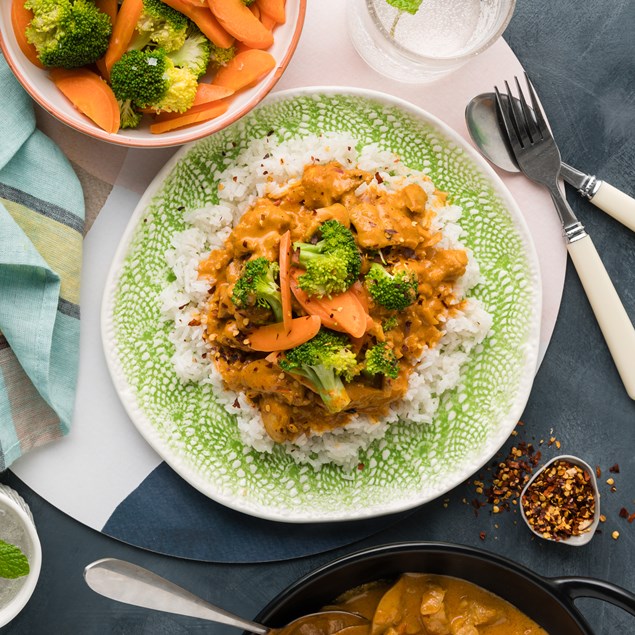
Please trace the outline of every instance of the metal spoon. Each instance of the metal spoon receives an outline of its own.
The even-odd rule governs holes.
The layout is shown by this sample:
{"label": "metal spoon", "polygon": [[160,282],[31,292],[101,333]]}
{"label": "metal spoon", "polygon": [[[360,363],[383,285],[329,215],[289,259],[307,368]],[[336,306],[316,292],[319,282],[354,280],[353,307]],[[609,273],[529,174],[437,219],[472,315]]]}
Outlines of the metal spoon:
{"label": "metal spoon", "polygon": [[89,587],[96,592],[111,599],[131,605],[207,620],[232,626],[260,635],[272,634],[281,635],[291,635],[304,623],[311,620],[323,623],[324,628],[313,629],[316,634],[322,632],[332,635],[349,627],[369,625],[368,620],[360,615],[344,611],[326,611],[301,617],[281,629],[271,629],[265,626],[239,617],[212,605],[179,586],[146,569],[128,562],[111,558],[105,558],[89,564],[84,571],[84,578]]}
{"label": "metal spoon", "polygon": [[[483,93],[473,98],[466,107],[465,117],[470,136],[482,154],[492,163],[498,167],[509,172],[519,172],[511,151],[508,147],[505,135],[501,130],[494,93]],[[563,162],[560,174],[565,181],[577,189],[580,194],[588,199],[596,206],[635,232],[635,200],[609,184],[591,175],[585,174]]]}

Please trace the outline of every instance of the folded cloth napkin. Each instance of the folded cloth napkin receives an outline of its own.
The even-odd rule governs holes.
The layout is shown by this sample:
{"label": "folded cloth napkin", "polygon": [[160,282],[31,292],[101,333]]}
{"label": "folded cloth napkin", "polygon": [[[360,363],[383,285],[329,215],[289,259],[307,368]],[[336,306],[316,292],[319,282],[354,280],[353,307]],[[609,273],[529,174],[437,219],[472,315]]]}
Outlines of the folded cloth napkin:
{"label": "folded cloth napkin", "polygon": [[84,217],[84,199],[79,181],[68,161],[56,145],[36,128],[33,105],[0,54],[0,471],[4,470],[18,457],[33,448],[61,437],[69,431],[74,403],[78,364],[79,340],[79,295]]}

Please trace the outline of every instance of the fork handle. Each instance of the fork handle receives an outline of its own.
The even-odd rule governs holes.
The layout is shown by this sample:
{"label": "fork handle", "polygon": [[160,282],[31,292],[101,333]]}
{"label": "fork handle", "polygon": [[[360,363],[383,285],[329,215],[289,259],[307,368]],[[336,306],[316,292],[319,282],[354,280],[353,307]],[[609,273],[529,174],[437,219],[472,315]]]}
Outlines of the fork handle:
{"label": "fork handle", "polygon": [[598,188],[594,195],[590,199],[593,204],[635,232],[635,199],[631,197],[609,184],[603,181],[599,181]]}
{"label": "fork handle", "polygon": [[587,235],[567,244],[567,248],[580,279],[624,385],[630,398],[635,400],[635,330],[590,237]]}

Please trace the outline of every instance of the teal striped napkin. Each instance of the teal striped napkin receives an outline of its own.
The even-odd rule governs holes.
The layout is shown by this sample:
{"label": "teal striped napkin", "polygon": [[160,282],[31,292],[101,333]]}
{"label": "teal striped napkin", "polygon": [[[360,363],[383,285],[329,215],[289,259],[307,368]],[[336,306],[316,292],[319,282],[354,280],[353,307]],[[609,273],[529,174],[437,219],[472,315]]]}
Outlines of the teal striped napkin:
{"label": "teal striped napkin", "polygon": [[0,54],[0,471],[4,470],[21,455],[38,446],[61,437],[69,431],[72,417],[77,376],[79,344],[79,295],[84,217],[84,201],[81,186],[70,164],[56,145],[36,128],[33,105]]}

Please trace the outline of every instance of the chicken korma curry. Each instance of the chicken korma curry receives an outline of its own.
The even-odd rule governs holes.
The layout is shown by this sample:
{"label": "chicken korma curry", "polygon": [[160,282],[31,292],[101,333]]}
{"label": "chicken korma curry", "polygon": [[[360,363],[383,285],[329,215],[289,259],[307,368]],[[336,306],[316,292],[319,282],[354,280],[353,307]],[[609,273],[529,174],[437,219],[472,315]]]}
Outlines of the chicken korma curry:
{"label": "chicken korma curry", "polygon": [[[425,350],[434,347],[443,335],[445,321],[464,306],[453,287],[464,273],[469,259],[465,250],[440,248],[441,233],[433,229],[434,208],[428,204],[428,194],[419,184],[409,183],[394,191],[382,188],[380,175],[332,162],[306,165],[300,179],[278,192],[261,197],[241,216],[221,249],[214,250],[199,266],[199,277],[210,280],[208,308],[194,319],[202,326],[214,362],[229,390],[244,393],[259,410],[267,433],[276,443],[295,439],[302,434],[319,433],[345,425],[356,412],[377,421],[386,415],[391,404],[405,396],[409,376]],[[445,195],[435,191],[435,199],[444,203]]]}

